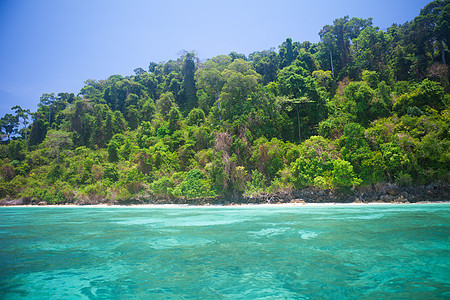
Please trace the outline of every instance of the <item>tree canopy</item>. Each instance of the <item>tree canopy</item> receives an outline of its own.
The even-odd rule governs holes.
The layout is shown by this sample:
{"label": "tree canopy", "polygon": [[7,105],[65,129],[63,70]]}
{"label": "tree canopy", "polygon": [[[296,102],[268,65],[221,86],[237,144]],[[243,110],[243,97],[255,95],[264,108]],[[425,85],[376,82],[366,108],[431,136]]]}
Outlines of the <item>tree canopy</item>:
{"label": "tree canopy", "polygon": [[182,51],[178,59],[160,63],[150,62],[148,68],[137,67],[130,76],[115,75],[99,80],[88,79],[78,95],[67,93],[43,93],[35,113],[14,105],[11,112],[0,118],[0,198],[29,197],[53,202],[68,202],[85,197],[123,200],[147,196],[192,198],[262,194],[309,187],[347,191],[357,186],[388,182],[408,185],[450,180],[449,99],[449,38],[450,0],[435,0],[426,5],[415,19],[402,24],[394,24],[385,30],[374,26],[372,20],[346,16],[337,19],[319,31],[320,43],[294,41],[288,37],[278,47],[251,53],[247,56],[236,52],[200,61],[194,51]]}

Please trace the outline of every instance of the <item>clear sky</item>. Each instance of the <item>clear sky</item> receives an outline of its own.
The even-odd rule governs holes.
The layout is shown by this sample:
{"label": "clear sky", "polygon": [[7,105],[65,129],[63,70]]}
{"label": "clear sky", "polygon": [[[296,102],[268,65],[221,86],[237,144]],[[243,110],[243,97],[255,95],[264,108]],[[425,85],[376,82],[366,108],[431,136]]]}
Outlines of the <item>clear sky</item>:
{"label": "clear sky", "polygon": [[281,0],[209,0],[56,0],[0,0],[0,116],[11,112],[10,107],[17,105],[36,111],[40,96],[44,93],[72,92],[77,94],[87,79],[105,79],[114,74],[132,75],[135,68],[140,67],[147,70],[150,61],[159,62],[177,58],[181,50],[195,50],[202,60],[233,51],[246,54],[279,46],[287,37],[299,42],[306,41],[319,42],[318,33],[323,26],[332,23],[334,19],[346,16],[364,18],[372,17],[374,25],[384,29],[395,23],[400,24],[413,19],[430,0]]}

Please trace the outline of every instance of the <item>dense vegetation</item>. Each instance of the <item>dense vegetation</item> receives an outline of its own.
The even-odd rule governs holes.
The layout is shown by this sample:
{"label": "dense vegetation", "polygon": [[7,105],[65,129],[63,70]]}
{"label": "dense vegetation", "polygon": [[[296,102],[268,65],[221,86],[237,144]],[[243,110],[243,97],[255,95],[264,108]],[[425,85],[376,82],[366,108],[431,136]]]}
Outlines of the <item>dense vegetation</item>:
{"label": "dense vegetation", "polygon": [[237,195],[255,195],[314,186],[319,188],[347,190],[357,186],[383,182],[394,182],[401,185],[422,184],[449,180],[450,151],[449,68],[450,0],[432,2],[423,8],[419,16],[403,25],[394,24],[385,31],[374,26],[371,19],[342,17],[320,30],[321,43],[293,42],[289,37],[279,48],[251,53],[248,57],[234,52],[200,62],[194,52],[186,52],[174,62],[150,63],[148,70],[137,68],[134,75],[125,77],[114,75],[105,80],[87,80],[78,95],[63,93],[42,95],[38,110],[34,113],[16,106],[1,119],[2,141],[0,148],[0,198],[32,197],[54,203],[86,198],[121,200],[143,195],[192,198]]}

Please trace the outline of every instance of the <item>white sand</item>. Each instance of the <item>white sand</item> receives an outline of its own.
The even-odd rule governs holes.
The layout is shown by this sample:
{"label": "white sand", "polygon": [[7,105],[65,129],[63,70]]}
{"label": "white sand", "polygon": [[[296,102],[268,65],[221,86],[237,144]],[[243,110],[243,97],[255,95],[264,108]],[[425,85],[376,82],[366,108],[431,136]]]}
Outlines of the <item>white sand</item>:
{"label": "white sand", "polygon": [[410,205],[433,204],[450,204],[450,201],[446,202],[427,202],[405,203],[372,202],[368,203],[289,203],[271,204],[267,203],[263,204],[243,204],[221,205],[201,205],[179,204],[143,204],[121,205],[102,204],[88,205],[77,205],[73,204],[55,205],[22,205],[2,206],[5,207],[76,207],[99,208],[106,208],[104,207],[113,208],[154,208],[156,207],[161,208],[168,207],[166,208],[200,207],[204,208],[209,207],[215,208],[234,207],[303,207],[316,207],[339,206],[361,206],[384,205]]}

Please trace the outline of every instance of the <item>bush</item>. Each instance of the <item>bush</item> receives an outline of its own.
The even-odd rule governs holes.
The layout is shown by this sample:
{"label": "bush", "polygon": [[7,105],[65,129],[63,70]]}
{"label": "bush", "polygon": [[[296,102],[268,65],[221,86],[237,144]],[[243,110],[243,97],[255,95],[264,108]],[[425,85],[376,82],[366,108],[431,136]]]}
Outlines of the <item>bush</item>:
{"label": "bush", "polygon": [[167,176],[164,176],[153,182],[150,186],[154,194],[161,195],[172,195],[174,186],[174,182],[173,179]]}
{"label": "bush", "polygon": [[183,196],[189,199],[205,197],[216,197],[217,195],[213,190],[210,180],[204,178],[204,174],[200,170],[196,169],[191,169],[187,174],[185,179],[179,184],[175,187],[173,191],[174,195],[179,197]]}
{"label": "bush", "polygon": [[252,170],[252,177],[251,182],[247,182],[247,186],[246,190],[244,194],[245,196],[250,197],[257,195],[264,192],[265,191],[267,187],[266,180],[263,174],[256,170]]}
{"label": "bush", "polygon": [[315,136],[306,141],[301,145],[300,152],[300,156],[292,165],[292,169],[293,183],[296,188],[301,188],[309,186],[314,186],[314,178],[321,176],[325,178],[330,177],[333,169],[333,160],[338,157],[338,153],[335,149],[334,143],[319,136]]}
{"label": "bush", "polygon": [[18,186],[17,182],[13,181],[8,182],[0,181],[0,199],[7,198],[5,197],[13,198],[15,197],[19,190],[19,184]]}
{"label": "bush", "polygon": [[362,181],[358,178],[354,172],[351,164],[344,160],[338,159],[333,161],[332,182],[334,187],[347,189],[348,188],[358,186]]}
{"label": "bush", "polygon": [[397,175],[396,182],[399,186],[409,186],[411,185],[413,181],[411,175],[410,175],[406,173],[401,172]]}

